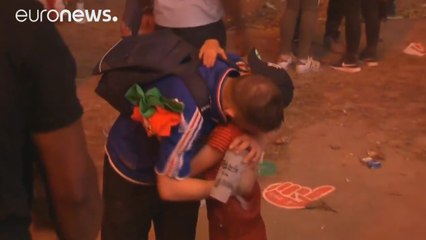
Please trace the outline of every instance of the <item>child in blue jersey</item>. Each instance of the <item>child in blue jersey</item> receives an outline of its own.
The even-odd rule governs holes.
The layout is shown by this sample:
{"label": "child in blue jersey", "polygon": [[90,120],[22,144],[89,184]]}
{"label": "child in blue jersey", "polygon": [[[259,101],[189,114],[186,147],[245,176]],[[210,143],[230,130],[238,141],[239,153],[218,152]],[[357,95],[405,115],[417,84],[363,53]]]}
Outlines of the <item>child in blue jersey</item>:
{"label": "child in blue jersey", "polygon": [[[240,128],[253,134],[268,132],[280,126],[283,119],[283,109],[291,100],[293,88],[290,80],[285,72],[280,72],[275,79],[267,74],[253,74],[241,76],[237,70],[229,67],[224,61],[218,60],[212,68],[201,66],[198,71],[206,81],[210,91],[211,105],[209,116],[202,116],[191,94],[181,79],[175,76],[170,76],[142,86],[144,92],[156,87],[165,98],[177,100],[185,105],[180,124],[172,128],[170,136],[158,138],[148,136],[142,124],[131,119],[129,115],[121,114],[112,127],[107,140],[104,176],[104,216],[102,230],[102,239],[147,239],[149,230],[153,222],[157,239],[185,240],[194,239],[199,204],[198,200],[207,196],[214,182],[191,177],[191,162],[203,145],[207,137],[216,125],[231,121]],[[262,144],[246,133],[235,138],[230,147],[236,151],[249,150],[246,161],[258,161],[262,151]]]}

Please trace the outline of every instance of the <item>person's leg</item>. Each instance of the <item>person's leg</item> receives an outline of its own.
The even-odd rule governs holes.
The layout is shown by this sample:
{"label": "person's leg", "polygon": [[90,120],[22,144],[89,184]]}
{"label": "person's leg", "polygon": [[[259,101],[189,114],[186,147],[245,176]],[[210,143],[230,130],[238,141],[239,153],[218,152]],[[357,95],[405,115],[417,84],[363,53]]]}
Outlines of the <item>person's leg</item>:
{"label": "person's leg", "polygon": [[315,32],[317,21],[317,8],[318,10],[317,0],[300,0],[301,4],[301,13],[300,34],[297,55],[299,61],[296,65],[296,72],[301,73],[315,71],[319,70],[320,64],[319,62],[314,60],[310,55],[310,51],[313,39]]}
{"label": "person's leg", "polygon": [[198,215],[199,207],[199,201],[183,202],[170,202],[162,201],[160,208],[161,208],[157,215],[154,218],[154,226],[156,238],[158,240],[195,240],[196,227]]}
{"label": "person's leg", "polygon": [[137,35],[141,24],[141,22],[143,11],[142,13],[143,4],[141,0],[126,0],[124,10],[123,16],[122,35],[124,36]]}
{"label": "person's leg", "polygon": [[361,0],[347,0],[343,5],[343,10],[345,18],[345,24],[346,46],[346,51],[345,62],[353,62],[357,61],[357,56],[359,48],[360,43],[361,31]]}
{"label": "person's leg", "polygon": [[209,24],[197,27],[183,28],[173,28],[172,30],[179,36],[192,45],[199,49],[204,43],[208,39],[214,39],[218,40],[222,48],[226,48],[226,32],[224,24],[222,20]]}
{"label": "person's leg", "polygon": [[345,51],[344,46],[338,42],[339,36],[340,38],[340,33],[339,28],[344,17],[341,5],[345,3],[340,0],[329,0],[327,11],[327,16],[326,23],[325,32],[323,40],[323,45],[326,50],[330,50],[336,53],[344,53]]}
{"label": "person's leg", "polygon": [[301,59],[306,59],[310,54],[310,50],[314,35],[317,23],[317,11],[318,7],[317,4],[317,0],[300,0],[301,4],[301,14],[300,33],[298,49],[298,57]]}
{"label": "person's leg", "polygon": [[297,19],[299,15],[300,7],[300,0],[287,0],[285,9],[282,14],[280,27],[281,47],[281,54],[278,60],[278,65],[286,69],[292,62],[292,48],[293,36],[295,31]]}
{"label": "person's leg", "polygon": [[248,35],[246,29],[243,10],[242,5],[244,4],[242,0],[222,0],[223,5],[227,16],[229,16],[230,21],[228,22],[228,26],[236,30],[233,36],[233,40],[235,49],[237,53],[241,56],[246,55],[249,50],[249,42]]}
{"label": "person's leg", "polygon": [[151,225],[152,217],[155,213],[159,199],[156,186],[142,186],[129,182],[117,174],[110,164],[107,157],[105,157],[104,166],[103,194],[104,204],[103,220],[101,230],[101,236],[102,240],[119,240],[123,239],[130,240],[148,240],[148,235]]}
{"label": "person's leg", "polygon": [[300,9],[297,19],[295,29],[293,36],[293,43],[295,43],[299,42],[300,34],[300,29],[302,13]]}
{"label": "person's leg", "polygon": [[396,15],[396,4],[395,2],[397,1],[393,0],[387,0],[389,1],[387,7],[387,15],[393,17]]}
{"label": "person's leg", "polygon": [[361,71],[360,65],[358,61],[358,51],[360,43],[361,31],[361,0],[340,0],[342,4],[341,7],[341,11],[343,12],[345,19],[345,33],[346,47],[346,51],[342,59],[338,62],[332,65],[334,69],[345,72],[350,72],[352,73]]}
{"label": "person's leg", "polygon": [[364,51],[363,50],[363,55],[369,55],[367,57],[376,57],[377,53],[377,49],[379,41],[380,25],[379,6],[378,1],[362,0],[362,13],[365,20],[365,29],[366,35],[367,45]]}
{"label": "person's leg", "polygon": [[328,37],[334,39],[332,40],[336,40],[339,38],[340,34],[339,27],[343,19],[343,15],[342,8],[340,5],[342,4],[341,0],[329,0],[328,6],[327,9],[327,17],[326,22],[324,40]]}
{"label": "person's leg", "polygon": [[296,24],[300,9],[300,0],[287,0],[287,5],[281,19],[281,26],[280,30],[281,42],[281,53],[284,54],[291,54],[292,50],[292,43],[294,32],[295,32]]}

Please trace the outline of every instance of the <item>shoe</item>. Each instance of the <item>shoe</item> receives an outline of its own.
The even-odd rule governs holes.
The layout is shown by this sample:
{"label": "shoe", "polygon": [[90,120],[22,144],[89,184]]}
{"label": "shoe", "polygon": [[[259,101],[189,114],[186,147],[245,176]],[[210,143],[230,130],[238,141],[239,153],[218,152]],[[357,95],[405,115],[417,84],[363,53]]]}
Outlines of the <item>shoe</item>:
{"label": "shoe", "polygon": [[406,54],[411,55],[418,56],[422,57],[422,56],[426,55],[426,51],[424,46],[420,43],[413,43],[415,42],[411,43],[402,51]]}
{"label": "shoe", "polygon": [[332,65],[331,67],[336,70],[344,72],[353,73],[360,72],[361,70],[361,68],[356,58],[354,57],[352,58],[345,58],[344,60]]}
{"label": "shoe", "polygon": [[345,50],[344,46],[340,44],[337,40],[329,36],[324,38],[323,45],[325,49],[336,53],[344,53],[345,51]]}
{"label": "shoe", "polygon": [[363,63],[369,67],[374,67],[379,65],[377,55],[376,53],[369,52],[365,50],[361,53],[360,58],[360,59]]}
{"label": "shoe", "polygon": [[315,72],[319,71],[320,66],[320,62],[315,60],[311,57],[306,58],[308,59],[300,60],[296,65],[296,72],[299,73]]}
{"label": "shoe", "polygon": [[295,58],[293,54],[281,54],[278,59],[277,64],[278,65],[283,68],[287,70],[288,70],[289,66],[293,63]]}

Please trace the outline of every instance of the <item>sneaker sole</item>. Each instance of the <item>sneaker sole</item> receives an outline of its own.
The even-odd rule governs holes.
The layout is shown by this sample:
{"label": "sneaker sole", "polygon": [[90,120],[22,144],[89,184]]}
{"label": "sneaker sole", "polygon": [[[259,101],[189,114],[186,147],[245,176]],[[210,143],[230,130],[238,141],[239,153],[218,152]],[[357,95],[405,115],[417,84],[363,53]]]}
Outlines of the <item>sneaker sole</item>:
{"label": "sneaker sole", "polygon": [[317,70],[297,70],[296,68],[296,73],[299,74],[314,73],[316,73],[320,71],[319,69]]}
{"label": "sneaker sole", "polygon": [[336,70],[344,72],[353,73],[360,72],[361,70],[361,68],[359,67],[350,68],[346,67],[340,67],[332,66],[330,67]]}
{"label": "sneaker sole", "polygon": [[377,62],[364,62],[366,66],[371,67],[376,67],[380,64]]}
{"label": "sneaker sole", "polygon": [[320,67],[316,68],[300,69],[300,68],[298,69],[296,65],[296,73],[300,74],[309,73],[319,72],[320,71]]}

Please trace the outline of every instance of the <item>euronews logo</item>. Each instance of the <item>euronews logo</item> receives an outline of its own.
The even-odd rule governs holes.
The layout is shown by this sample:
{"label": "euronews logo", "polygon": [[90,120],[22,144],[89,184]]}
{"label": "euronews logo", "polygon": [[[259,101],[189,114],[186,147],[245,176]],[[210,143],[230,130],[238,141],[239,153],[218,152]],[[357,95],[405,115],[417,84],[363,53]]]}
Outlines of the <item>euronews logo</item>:
{"label": "euronews logo", "polygon": [[111,15],[111,10],[109,9],[87,10],[89,9],[76,9],[72,11],[65,9],[59,11],[55,9],[29,10],[20,9],[15,13],[15,17],[18,22],[40,22],[47,21],[55,23],[56,22],[75,22],[79,23],[88,22],[105,22],[103,23],[112,22],[117,22],[119,17]]}

